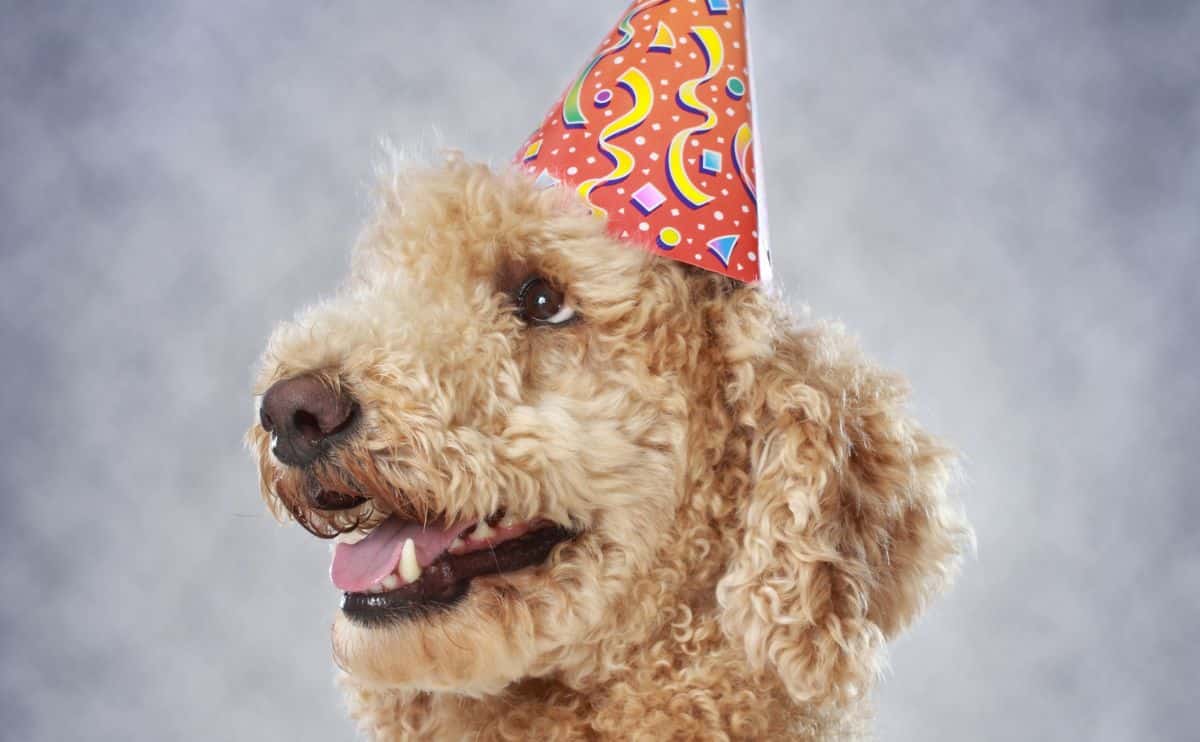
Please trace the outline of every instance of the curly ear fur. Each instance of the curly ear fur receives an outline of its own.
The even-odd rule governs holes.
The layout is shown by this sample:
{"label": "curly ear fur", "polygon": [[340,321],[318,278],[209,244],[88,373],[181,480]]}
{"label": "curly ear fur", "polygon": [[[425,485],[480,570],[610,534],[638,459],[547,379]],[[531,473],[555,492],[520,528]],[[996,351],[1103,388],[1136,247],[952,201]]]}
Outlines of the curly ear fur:
{"label": "curly ear fur", "polygon": [[919,614],[925,601],[953,577],[961,550],[972,540],[970,527],[946,496],[952,454],[912,422],[905,411],[906,382],[869,364],[836,326],[803,330],[778,326],[777,314],[760,305],[729,317],[738,326],[722,328],[731,377],[726,393],[750,439],[750,495],[742,505],[740,543],[717,589],[723,631],[743,645],[754,669],[773,668],[796,701],[839,705],[866,691],[882,666],[881,646]]}

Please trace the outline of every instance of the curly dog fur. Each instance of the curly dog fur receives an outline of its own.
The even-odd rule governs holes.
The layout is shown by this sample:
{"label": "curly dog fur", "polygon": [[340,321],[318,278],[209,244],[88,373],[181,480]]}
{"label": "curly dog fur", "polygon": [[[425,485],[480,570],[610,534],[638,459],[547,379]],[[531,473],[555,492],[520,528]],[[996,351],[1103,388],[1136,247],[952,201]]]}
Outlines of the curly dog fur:
{"label": "curly dog fur", "polygon": [[[385,183],[376,217],[363,235],[345,288],[276,330],[265,353],[257,391],[297,374],[313,374],[352,393],[363,407],[362,431],[308,471],[284,467],[270,454],[270,435],[257,424],[249,431],[268,503],[321,535],[370,527],[389,513],[478,520],[497,510],[549,519],[579,531],[540,567],[475,580],[462,604],[385,627],[362,627],[339,615],[333,628],[334,651],[351,712],[367,735],[379,740],[838,739],[865,733],[868,690],[882,668],[882,648],[950,578],[971,531],[946,493],[952,456],[905,414],[905,382],[871,365],[837,327],[801,324],[763,291],[619,244],[605,234],[602,223],[560,191],[540,191],[516,173],[497,173],[452,154],[442,166],[396,171]],[[581,319],[563,327],[529,327],[513,312],[512,291],[529,274],[541,274],[563,290]],[[333,514],[315,509],[307,499],[315,486],[349,488],[369,499],[354,512]]]}

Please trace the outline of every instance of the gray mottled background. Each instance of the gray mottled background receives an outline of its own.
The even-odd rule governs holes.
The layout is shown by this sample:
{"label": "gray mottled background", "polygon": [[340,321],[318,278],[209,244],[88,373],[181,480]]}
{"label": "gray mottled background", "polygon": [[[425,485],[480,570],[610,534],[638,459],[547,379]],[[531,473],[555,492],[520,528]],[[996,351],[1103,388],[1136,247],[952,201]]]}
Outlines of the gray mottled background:
{"label": "gray mottled background", "polygon": [[[351,739],[331,682],[326,629],[335,605],[325,546],[265,516],[240,437],[250,418],[250,368],[274,321],[335,285],[364,212],[380,137],[425,150],[443,142],[499,163],[508,157],[616,17],[622,2],[4,2],[0,33],[0,737],[14,740],[119,739]],[[963,494],[979,534],[979,552],[955,590],[893,647],[893,672],[878,692],[880,736],[886,740],[1040,739],[1139,740],[1195,739],[1200,604],[1196,321],[1200,314],[1200,4],[1114,0],[875,2],[761,0],[752,19],[775,251],[786,296],[851,325],[879,359],[912,375],[920,417],[966,452],[969,478]]]}

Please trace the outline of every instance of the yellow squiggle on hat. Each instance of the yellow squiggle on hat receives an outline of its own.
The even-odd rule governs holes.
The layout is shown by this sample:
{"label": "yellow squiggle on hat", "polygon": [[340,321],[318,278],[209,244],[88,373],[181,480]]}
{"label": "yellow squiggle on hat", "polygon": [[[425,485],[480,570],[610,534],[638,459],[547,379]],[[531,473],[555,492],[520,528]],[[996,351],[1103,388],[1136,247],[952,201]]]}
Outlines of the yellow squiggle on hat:
{"label": "yellow squiggle on hat", "polygon": [[714,111],[699,100],[696,95],[697,87],[713,78],[721,68],[724,60],[724,50],[720,35],[714,28],[707,26],[692,27],[692,34],[702,46],[708,63],[704,76],[683,82],[678,91],[679,102],[688,110],[707,115],[703,124],[683,129],[674,136],[669,146],[667,161],[668,177],[677,194],[695,208],[711,201],[714,197],[702,191],[691,181],[684,167],[684,148],[689,137],[711,130],[717,124],[717,117]]}
{"label": "yellow squiggle on hat", "polygon": [[613,160],[615,167],[605,176],[584,181],[578,186],[577,191],[587,202],[597,216],[603,217],[607,216],[607,211],[591,202],[590,195],[594,189],[603,185],[624,179],[632,172],[636,159],[626,150],[613,144],[609,140],[634,129],[645,121],[652,109],[653,91],[647,77],[638,68],[629,68],[618,79],[616,83],[629,91],[634,99],[633,108],[606,126],[601,132],[598,138],[598,146]]}

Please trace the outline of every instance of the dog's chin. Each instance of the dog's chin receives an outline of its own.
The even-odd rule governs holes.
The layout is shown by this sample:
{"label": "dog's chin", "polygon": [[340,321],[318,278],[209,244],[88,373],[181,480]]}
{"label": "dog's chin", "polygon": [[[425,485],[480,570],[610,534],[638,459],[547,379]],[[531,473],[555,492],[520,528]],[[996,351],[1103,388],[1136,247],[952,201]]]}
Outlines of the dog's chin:
{"label": "dog's chin", "polygon": [[452,691],[469,695],[493,693],[529,674],[540,656],[548,649],[546,632],[538,629],[547,619],[546,608],[563,597],[549,583],[546,565],[517,572],[473,578],[462,594],[446,604],[432,603],[409,609],[403,620],[367,621],[340,610],[331,629],[335,662],[359,683],[375,687],[433,691]]}

